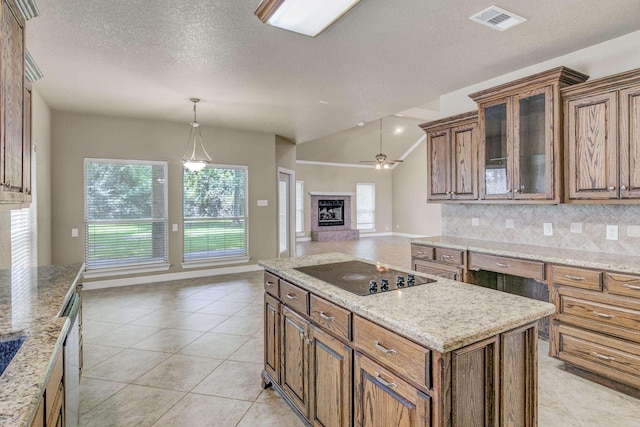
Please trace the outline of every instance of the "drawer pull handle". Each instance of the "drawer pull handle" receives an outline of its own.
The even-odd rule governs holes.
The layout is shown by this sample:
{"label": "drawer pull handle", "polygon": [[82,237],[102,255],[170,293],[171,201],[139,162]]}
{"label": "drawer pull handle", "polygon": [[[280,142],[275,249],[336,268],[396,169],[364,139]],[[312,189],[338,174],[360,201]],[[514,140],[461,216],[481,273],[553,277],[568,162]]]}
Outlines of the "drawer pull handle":
{"label": "drawer pull handle", "polygon": [[293,300],[297,300],[298,298],[298,296],[294,294],[293,295],[289,293],[287,293],[286,296],[288,299]]}
{"label": "drawer pull handle", "polygon": [[377,381],[379,382],[386,387],[395,388],[397,387],[397,384],[392,382],[389,382],[383,379],[378,372],[375,372],[374,374]]}
{"label": "drawer pull handle", "polygon": [[583,281],[587,279],[585,277],[569,275],[565,275],[565,277],[571,280],[579,281]]}
{"label": "drawer pull handle", "polygon": [[511,266],[508,264],[497,262],[496,265],[500,267],[507,268]]}
{"label": "drawer pull handle", "polygon": [[615,317],[614,315],[602,313],[595,311],[593,311],[593,315],[594,314],[600,317],[610,319]]}
{"label": "drawer pull handle", "polygon": [[375,347],[379,350],[385,354],[389,354],[393,355],[397,354],[397,351],[394,349],[388,349],[381,345],[378,341],[374,341]]}
{"label": "drawer pull handle", "polygon": [[598,358],[602,360],[610,361],[614,361],[617,360],[613,357],[608,356],[600,354],[596,352],[592,352],[593,355]]}
{"label": "drawer pull handle", "polygon": [[418,251],[417,250],[416,255],[423,255],[427,253],[424,251]]}
{"label": "drawer pull handle", "polygon": [[332,321],[336,319],[334,318],[336,317],[327,315],[322,311],[320,311],[319,314],[321,318],[327,321]]}
{"label": "drawer pull handle", "polygon": [[635,285],[631,285],[626,283],[622,285],[629,289],[636,290],[640,290],[640,286]]}
{"label": "drawer pull handle", "polygon": [[271,287],[275,286],[275,283],[274,283],[270,281],[266,281],[265,284],[266,286]]}
{"label": "drawer pull handle", "polygon": [[450,255],[444,255],[443,253],[442,258],[444,260],[449,260],[454,259],[454,256]]}

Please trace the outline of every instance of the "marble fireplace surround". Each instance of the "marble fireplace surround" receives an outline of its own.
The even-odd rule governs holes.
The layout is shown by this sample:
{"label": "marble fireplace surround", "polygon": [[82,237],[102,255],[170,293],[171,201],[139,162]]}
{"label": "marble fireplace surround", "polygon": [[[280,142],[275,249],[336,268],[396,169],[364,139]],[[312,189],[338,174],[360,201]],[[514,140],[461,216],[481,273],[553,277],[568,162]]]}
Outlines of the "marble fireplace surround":
{"label": "marble fireplace surround", "polygon": [[[345,192],[310,192],[311,200],[311,240],[319,242],[326,241],[355,240],[359,240],[359,230],[353,230],[351,227],[351,211],[352,199],[355,193]],[[344,208],[343,212],[344,218],[344,225],[336,226],[319,226],[318,221],[318,200],[344,200]]]}

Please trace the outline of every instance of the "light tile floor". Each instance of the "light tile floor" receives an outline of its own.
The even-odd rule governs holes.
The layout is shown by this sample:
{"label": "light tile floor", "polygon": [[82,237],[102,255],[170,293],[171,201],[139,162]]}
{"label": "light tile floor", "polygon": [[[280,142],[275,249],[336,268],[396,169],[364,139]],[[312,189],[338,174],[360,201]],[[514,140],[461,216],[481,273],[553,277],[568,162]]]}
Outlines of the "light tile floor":
{"label": "light tile floor", "polygon": [[[260,376],[263,352],[262,305],[262,273],[237,274],[84,292],[84,316],[85,368],[81,384],[80,405],[80,426],[303,426],[279,395],[270,389],[262,390]],[[539,375],[539,427],[586,426],[640,426],[640,401],[585,380],[563,370],[561,362],[547,357],[547,343],[540,340]],[[301,243],[297,245],[298,254],[344,252],[359,257],[405,267],[409,267],[410,249],[406,238],[362,238],[354,242]]]}

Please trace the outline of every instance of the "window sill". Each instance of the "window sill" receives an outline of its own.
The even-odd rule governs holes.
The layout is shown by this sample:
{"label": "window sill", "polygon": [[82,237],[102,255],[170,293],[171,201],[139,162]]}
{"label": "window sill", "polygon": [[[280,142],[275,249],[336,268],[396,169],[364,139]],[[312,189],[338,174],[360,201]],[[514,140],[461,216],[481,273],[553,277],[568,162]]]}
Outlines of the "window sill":
{"label": "window sill", "polygon": [[172,265],[168,263],[157,264],[142,266],[127,266],[104,268],[99,268],[83,271],[83,277],[87,279],[108,277],[113,276],[131,275],[163,271],[167,271]]}
{"label": "window sill", "polygon": [[215,259],[196,260],[192,261],[186,261],[181,264],[183,269],[207,267],[225,265],[246,263],[250,261],[250,257],[246,256],[240,257],[230,257]]}

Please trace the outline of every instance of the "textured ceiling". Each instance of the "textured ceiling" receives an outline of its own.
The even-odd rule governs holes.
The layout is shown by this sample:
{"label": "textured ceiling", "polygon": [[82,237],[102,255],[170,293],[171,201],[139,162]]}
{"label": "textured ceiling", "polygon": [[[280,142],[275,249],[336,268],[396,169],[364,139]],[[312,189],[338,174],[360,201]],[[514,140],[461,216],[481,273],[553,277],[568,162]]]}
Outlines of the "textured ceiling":
{"label": "textured ceiling", "polygon": [[316,39],[264,25],[252,14],[260,0],[65,0],[38,1],[41,15],[27,23],[27,45],[46,77],[36,84],[39,92],[53,109],[186,122],[191,116],[190,96],[204,99],[198,108],[200,121],[208,125],[275,133],[301,143],[353,127],[359,121],[367,122],[438,99],[439,95],[640,29],[640,8],[637,0],[515,0],[496,4],[528,19],[526,23],[502,33],[469,21],[468,17],[493,3],[474,0],[363,0]]}

